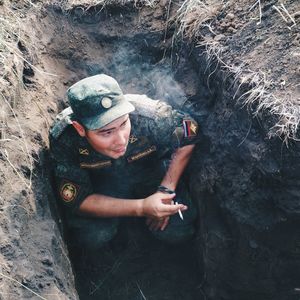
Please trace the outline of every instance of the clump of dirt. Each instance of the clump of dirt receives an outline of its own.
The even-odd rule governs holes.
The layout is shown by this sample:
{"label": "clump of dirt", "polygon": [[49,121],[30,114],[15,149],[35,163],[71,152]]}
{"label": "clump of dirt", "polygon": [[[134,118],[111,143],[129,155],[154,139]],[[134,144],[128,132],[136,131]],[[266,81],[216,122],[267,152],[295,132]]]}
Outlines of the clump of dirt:
{"label": "clump of dirt", "polygon": [[[298,299],[298,282],[300,266],[299,203],[298,181],[300,160],[298,142],[290,141],[288,149],[278,136],[296,138],[298,133],[297,78],[297,32],[299,28],[296,1],[287,1],[279,12],[281,5],[275,1],[262,5],[261,20],[259,10],[261,2],[243,1],[243,5],[230,1],[183,1],[55,1],[42,6],[38,1],[7,1],[1,4],[6,15],[19,21],[22,26],[10,27],[3,21],[0,44],[3,50],[1,76],[1,138],[0,142],[1,198],[0,296],[4,299],[78,299],[96,299],[201,299],[202,295],[207,299]],[[202,141],[197,147],[187,173],[193,197],[199,208],[198,233],[193,243],[174,249],[145,238],[144,234],[129,222],[127,244],[120,238],[102,253],[98,261],[91,253],[76,253],[70,249],[73,266],[72,270],[67,249],[62,239],[62,220],[57,212],[49,178],[47,160],[48,130],[57,112],[66,107],[65,90],[79,79],[99,73],[106,73],[116,78],[126,93],[144,93],[153,98],[166,100],[175,107],[189,110],[200,123]],[[76,275],[76,292],[73,271]]]}

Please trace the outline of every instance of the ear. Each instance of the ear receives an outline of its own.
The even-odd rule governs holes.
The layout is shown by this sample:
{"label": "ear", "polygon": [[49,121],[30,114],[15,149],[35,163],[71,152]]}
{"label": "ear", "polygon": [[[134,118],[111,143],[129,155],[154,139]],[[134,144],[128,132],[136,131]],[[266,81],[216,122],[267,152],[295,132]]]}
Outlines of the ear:
{"label": "ear", "polygon": [[85,137],[86,136],[86,132],[84,127],[78,122],[76,121],[72,121],[72,124],[73,126],[81,137]]}

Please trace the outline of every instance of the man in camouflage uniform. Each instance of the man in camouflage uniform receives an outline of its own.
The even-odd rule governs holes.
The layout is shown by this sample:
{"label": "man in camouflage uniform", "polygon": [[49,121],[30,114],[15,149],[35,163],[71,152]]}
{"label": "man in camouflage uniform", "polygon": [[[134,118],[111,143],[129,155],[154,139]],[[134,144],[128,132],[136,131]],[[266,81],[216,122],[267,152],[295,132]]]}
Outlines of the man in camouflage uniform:
{"label": "man in camouflage uniform", "polygon": [[67,227],[74,240],[97,248],[113,238],[123,217],[144,217],[151,232],[158,238],[168,242],[175,243],[190,239],[194,233],[193,223],[196,213],[183,182],[180,178],[191,156],[197,137],[197,123],[188,115],[173,109],[164,102],[151,100],[144,95],[123,95],[118,83],[111,77],[103,74],[83,79],[69,88],[67,95],[71,106],[59,114],[50,132],[50,149],[59,200],[65,209]]}

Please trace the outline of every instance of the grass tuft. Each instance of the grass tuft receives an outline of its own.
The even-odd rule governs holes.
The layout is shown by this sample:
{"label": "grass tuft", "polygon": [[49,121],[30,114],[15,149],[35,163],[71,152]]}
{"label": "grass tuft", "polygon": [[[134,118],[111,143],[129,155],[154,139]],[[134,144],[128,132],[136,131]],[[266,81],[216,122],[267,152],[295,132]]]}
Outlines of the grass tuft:
{"label": "grass tuft", "polygon": [[[228,65],[225,61],[225,53],[222,41],[213,37],[217,37],[212,25],[215,18],[219,15],[226,5],[224,1],[216,1],[208,3],[203,0],[185,0],[178,10],[176,18],[179,27],[177,33],[190,40],[196,39],[197,47],[202,47],[207,57],[208,65],[206,70],[209,70],[208,81],[209,86],[210,77],[219,69],[225,69],[228,77],[233,76],[234,98],[252,111],[253,115],[257,116],[266,111],[273,117],[277,118],[276,123],[269,131],[269,137],[278,136],[282,138],[287,145],[290,140],[297,140],[297,134],[300,124],[300,108],[296,101],[288,96],[281,98],[276,97],[275,92],[281,87],[276,87],[274,82],[271,82],[266,74],[262,71],[256,71],[250,70],[246,64],[234,65]],[[279,6],[273,5],[273,10],[277,12],[286,23],[290,31],[296,24],[295,18],[287,10],[283,3]],[[258,6],[259,12],[259,22],[256,24],[261,24],[262,14],[262,3],[258,0],[249,9],[249,11]],[[241,95],[237,96],[242,89],[247,91]]]}
{"label": "grass tuft", "polygon": [[115,6],[123,6],[128,4],[132,4],[136,7],[141,7],[145,6],[153,8],[159,3],[159,0],[84,0],[86,1],[78,0],[57,0],[53,1],[49,0],[47,2],[49,5],[54,4],[58,5],[66,11],[72,10],[75,7],[82,7],[84,11],[85,10],[89,10],[90,8],[98,6],[102,6],[102,7],[114,5]]}
{"label": "grass tuft", "polygon": [[178,10],[176,16],[176,20],[179,25],[178,33],[187,38],[191,39],[198,36],[200,28],[206,23],[216,17],[223,5],[223,1],[210,1],[207,4],[206,1],[200,0],[185,0]]}

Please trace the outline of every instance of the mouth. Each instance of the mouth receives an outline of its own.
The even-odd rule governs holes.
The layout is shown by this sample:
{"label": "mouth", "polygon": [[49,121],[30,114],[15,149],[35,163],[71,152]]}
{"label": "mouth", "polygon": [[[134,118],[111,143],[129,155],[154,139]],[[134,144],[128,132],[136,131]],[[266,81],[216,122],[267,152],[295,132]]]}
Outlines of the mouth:
{"label": "mouth", "polygon": [[122,154],[126,152],[126,147],[120,147],[122,148],[115,149],[114,152],[118,154]]}

